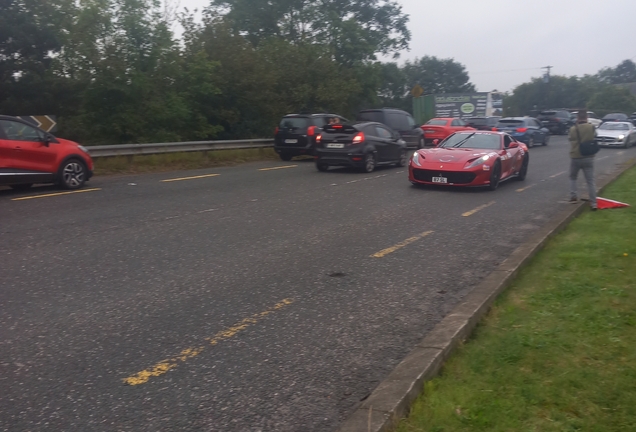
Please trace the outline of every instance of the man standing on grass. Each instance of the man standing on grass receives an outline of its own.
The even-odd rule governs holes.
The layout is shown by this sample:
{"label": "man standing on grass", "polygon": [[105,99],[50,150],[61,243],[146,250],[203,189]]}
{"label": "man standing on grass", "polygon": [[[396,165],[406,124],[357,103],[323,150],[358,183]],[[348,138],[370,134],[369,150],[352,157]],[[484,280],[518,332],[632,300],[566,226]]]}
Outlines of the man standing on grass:
{"label": "man standing on grass", "polygon": [[577,123],[570,128],[569,134],[571,163],[570,164],[570,202],[574,203],[578,201],[577,184],[578,172],[582,169],[587,184],[590,206],[592,210],[597,210],[596,189],[594,175],[594,155],[588,156],[581,155],[579,148],[581,142],[594,141],[596,133],[594,126],[587,121],[587,111],[582,109],[577,112]]}

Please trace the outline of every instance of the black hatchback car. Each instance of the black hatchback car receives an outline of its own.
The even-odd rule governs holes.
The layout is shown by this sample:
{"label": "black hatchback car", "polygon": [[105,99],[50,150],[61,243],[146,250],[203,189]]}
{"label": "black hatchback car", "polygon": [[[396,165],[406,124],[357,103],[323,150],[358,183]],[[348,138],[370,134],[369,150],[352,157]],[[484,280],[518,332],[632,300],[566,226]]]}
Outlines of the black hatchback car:
{"label": "black hatchback car", "polygon": [[382,123],[400,134],[401,138],[405,141],[408,147],[423,148],[425,144],[423,131],[415,122],[412,116],[407,112],[402,110],[390,108],[382,108],[380,109],[370,109],[360,111],[356,117],[356,121],[377,122]]}
{"label": "black hatchback car", "polygon": [[547,128],[551,133],[564,135],[569,132],[570,127],[573,126],[574,122],[571,117],[571,113],[566,110],[545,110],[540,112],[537,118],[545,128]]}
{"label": "black hatchback car", "polygon": [[329,124],[333,119],[337,119],[341,123],[349,121],[338,114],[319,113],[317,114],[290,114],[283,117],[275,131],[274,142],[274,149],[283,161],[290,161],[294,156],[305,155],[314,155],[315,139],[325,125]]}
{"label": "black hatchback car", "polygon": [[347,166],[360,168],[365,172],[372,172],[378,165],[388,165],[405,166],[408,160],[407,143],[400,137],[399,133],[378,122],[362,122],[354,124],[333,124],[325,126],[323,130],[316,138],[316,150],[315,161],[318,171],[327,171],[330,166]]}
{"label": "black hatchback car", "polygon": [[482,117],[476,116],[474,117],[465,118],[466,126],[468,126],[478,130],[486,130],[490,131],[496,126],[498,122],[501,118],[500,116],[486,116]]}

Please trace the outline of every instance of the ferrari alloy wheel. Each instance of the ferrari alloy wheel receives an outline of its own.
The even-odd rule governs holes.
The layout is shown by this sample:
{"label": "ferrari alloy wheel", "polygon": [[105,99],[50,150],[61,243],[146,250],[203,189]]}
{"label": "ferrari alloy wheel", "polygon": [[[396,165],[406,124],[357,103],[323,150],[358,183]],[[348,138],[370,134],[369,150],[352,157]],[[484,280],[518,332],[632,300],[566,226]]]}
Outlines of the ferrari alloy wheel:
{"label": "ferrari alloy wheel", "polygon": [[494,166],[491,172],[490,180],[489,189],[493,191],[496,190],[499,184],[501,176],[501,165],[499,161],[497,161]]}
{"label": "ferrari alloy wheel", "polygon": [[317,161],[316,166],[317,170],[323,172],[327,171],[329,167],[329,165],[324,163],[318,162]]}
{"label": "ferrari alloy wheel", "polygon": [[374,171],[376,164],[375,157],[373,153],[369,152],[370,153],[366,153],[364,160],[364,166],[363,168],[365,172],[370,173]]}
{"label": "ferrari alloy wheel", "polygon": [[405,150],[401,152],[400,159],[397,161],[396,166],[400,167],[404,167],[407,163],[408,159],[408,154],[406,150]]}
{"label": "ferrari alloy wheel", "polygon": [[87,178],[87,170],[83,162],[77,159],[69,159],[61,165],[59,173],[59,183],[62,188],[67,189],[77,189],[83,186]]}
{"label": "ferrari alloy wheel", "polygon": [[517,180],[520,181],[524,181],[526,177],[529,163],[529,157],[527,154],[523,159],[521,167],[517,176]]}

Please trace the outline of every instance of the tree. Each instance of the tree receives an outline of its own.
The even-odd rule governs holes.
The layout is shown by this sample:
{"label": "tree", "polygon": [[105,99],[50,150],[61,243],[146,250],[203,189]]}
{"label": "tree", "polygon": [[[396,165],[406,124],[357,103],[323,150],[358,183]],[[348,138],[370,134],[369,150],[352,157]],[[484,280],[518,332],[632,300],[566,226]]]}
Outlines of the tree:
{"label": "tree", "polygon": [[408,48],[410,33],[406,26],[408,19],[397,2],[389,0],[213,0],[209,13],[224,15],[237,33],[245,34],[248,40],[255,46],[272,37],[280,38],[296,45],[316,44],[329,46],[336,61],[341,64],[354,64],[355,62],[375,59],[376,54],[393,54],[397,57],[397,52]]}
{"label": "tree", "polygon": [[606,85],[592,96],[587,107],[594,110],[599,115],[604,115],[611,112],[617,112],[630,113],[636,111],[636,98],[630,93],[628,89],[614,85]]}
{"label": "tree", "polygon": [[406,75],[403,69],[396,63],[388,62],[390,63],[376,63],[381,77],[378,87],[377,95],[379,100],[381,101],[380,106],[387,106],[410,110],[411,106],[409,95],[409,89]]}
{"label": "tree", "polygon": [[582,78],[574,76],[569,77],[553,75],[547,83],[541,78],[534,78],[531,82],[522,84],[516,87],[510,96],[505,99],[506,115],[526,115],[531,114],[536,115],[536,111],[554,108],[578,108],[585,107],[592,94],[598,87],[598,82],[589,76]]}
{"label": "tree", "polygon": [[0,0],[0,108],[4,113],[19,114],[45,113],[52,99],[49,90],[51,83],[51,61],[61,49],[60,35],[65,13],[71,6],[72,0],[63,0],[56,2],[44,0]]}
{"label": "tree", "polygon": [[625,60],[614,68],[604,68],[599,71],[597,75],[599,80],[603,83],[608,84],[619,84],[632,83],[636,82],[636,64],[631,60]]}
{"label": "tree", "polygon": [[406,83],[408,90],[417,84],[423,88],[426,94],[463,93],[475,92],[475,88],[473,84],[469,82],[469,76],[464,66],[452,59],[439,59],[434,56],[426,56],[411,62],[407,61],[403,68],[403,72],[406,78]]}

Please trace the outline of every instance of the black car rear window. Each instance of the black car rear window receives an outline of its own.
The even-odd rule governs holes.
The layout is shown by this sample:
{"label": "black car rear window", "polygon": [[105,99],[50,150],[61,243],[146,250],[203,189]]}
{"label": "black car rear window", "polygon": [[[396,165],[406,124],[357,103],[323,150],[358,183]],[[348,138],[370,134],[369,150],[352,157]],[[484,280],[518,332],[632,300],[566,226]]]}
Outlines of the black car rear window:
{"label": "black car rear window", "polygon": [[539,114],[542,116],[556,116],[557,112],[555,111],[543,111]]}
{"label": "black car rear window", "polygon": [[402,113],[396,113],[390,112],[387,113],[388,121],[388,125],[394,129],[400,131],[407,131],[412,128],[409,124],[406,116]]}
{"label": "black car rear window", "polygon": [[467,123],[477,125],[487,125],[488,123],[488,119],[484,118],[469,118],[465,120]]}
{"label": "black car rear window", "polygon": [[365,112],[361,112],[357,115],[356,120],[361,121],[366,121],[384,123],[384,119],[381,111],[367,111]]}
{"label": "black car rear window", "polygon": [[279,126],[280,128],[293,129],[302,128],[307,128],[310,124],[310,119],[305,117],[286,117],[281,120]]}
{"label": "black car rear window", "polygon": [[521,126],[524,124],[523,120],[500,120],[497,125],[497,127],[513,127]]}

